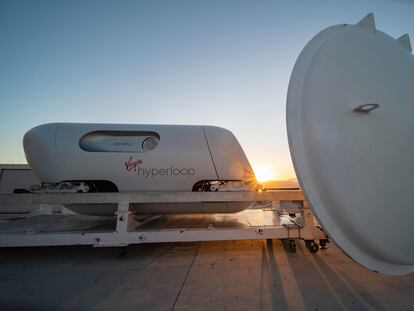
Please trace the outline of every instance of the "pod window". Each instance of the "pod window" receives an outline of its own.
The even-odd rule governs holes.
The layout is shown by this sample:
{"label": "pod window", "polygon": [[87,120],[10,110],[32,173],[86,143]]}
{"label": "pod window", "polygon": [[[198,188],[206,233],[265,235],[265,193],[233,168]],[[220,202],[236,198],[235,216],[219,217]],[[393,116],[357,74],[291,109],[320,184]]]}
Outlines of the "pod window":
{"label": "pod window", "polygon": [[89,152],[109,152],[130,153],[132,152],[137,153],[141,153],[153,150],[158,146],[160,139],[159,133],[148,131],[95,131],[84,135],[80,140],[79,143],[80,148]]}

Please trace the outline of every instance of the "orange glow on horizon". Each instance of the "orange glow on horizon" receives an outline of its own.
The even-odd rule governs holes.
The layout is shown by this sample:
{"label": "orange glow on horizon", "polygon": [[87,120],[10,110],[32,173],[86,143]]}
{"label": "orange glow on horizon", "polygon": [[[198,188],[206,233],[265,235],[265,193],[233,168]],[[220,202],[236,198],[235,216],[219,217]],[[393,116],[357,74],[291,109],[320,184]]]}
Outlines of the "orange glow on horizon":
{"label": "orange glow on horizon", "polygon": [[254,165],[253,168],[256,178],[257,181],[260,182],[264,182],[277,179],[277,175],[271,167],[267,165]]}

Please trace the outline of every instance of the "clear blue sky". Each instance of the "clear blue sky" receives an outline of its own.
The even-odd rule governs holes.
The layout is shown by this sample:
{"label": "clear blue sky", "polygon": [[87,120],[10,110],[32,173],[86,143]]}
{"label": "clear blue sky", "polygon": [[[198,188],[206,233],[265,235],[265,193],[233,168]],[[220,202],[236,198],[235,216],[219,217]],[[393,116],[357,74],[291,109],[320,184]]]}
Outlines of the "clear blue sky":
{"label": "clear blue sky", "polygon": [[363,0],[347,1],[75,1],[2,1],[0,8],[0,163],[25,163],[21,139],[25,131],[38,124],[50,122],[92,122],[170,124],[205,124],[221,126],[232,130],[239,140],[252,164],[269,166],[278,178],[288,178],[294,176],[287,143],[285,119],[285,103],[288,81],[296,58],[303,47],[317,32],[334,24],[356,22],[370,11],[374,11],[378,28],[395,37],[408,32],[414,39],[414,1]]}

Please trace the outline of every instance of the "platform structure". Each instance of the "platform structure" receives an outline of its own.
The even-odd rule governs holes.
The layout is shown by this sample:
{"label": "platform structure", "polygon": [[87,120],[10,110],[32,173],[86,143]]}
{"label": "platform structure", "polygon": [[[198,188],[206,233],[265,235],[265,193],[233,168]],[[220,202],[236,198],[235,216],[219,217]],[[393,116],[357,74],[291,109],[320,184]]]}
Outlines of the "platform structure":
{"label": "platform structure", "polygon": [[[287,239],[292,242],[296,239],[304,239],[309,250],[316,252],[319,247],[314,241],[319,240],[324,244],[328,237],[317,224],[301,190],[279,190],[266,192],[169,192],[82,193],[64,194],[0,194],[0,204],[86,204],[117,203],[118,207],[115,217],[101,217],[95,216],[54,214],[29,216],[0,222],[0,247],[47,246],[70,245],[91,245],[95,247],[122,247],[132,244],[170,242],[185,242],[231,240]],[[129,208],[131,203],[178,203],[201,202],[236,202],[241,202],[262,201],[260,202],[293,201],[300,202],[298,213],[287,213],[275,208],[260,209],[250,209],[234,214],[212,214],[141,216],[132,215]]]}

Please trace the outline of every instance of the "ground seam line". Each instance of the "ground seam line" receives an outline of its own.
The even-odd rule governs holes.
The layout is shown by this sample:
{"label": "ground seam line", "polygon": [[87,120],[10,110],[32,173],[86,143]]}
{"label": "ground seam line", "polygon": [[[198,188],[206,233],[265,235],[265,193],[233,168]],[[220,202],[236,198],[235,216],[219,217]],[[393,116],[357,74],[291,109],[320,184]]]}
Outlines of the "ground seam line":
{"label": "ground seam line", "polygon": [[180,295],[184,286],[189,275],[191,270],[199,251],[201,245],[200,243],[195,253],[192,261],[189,267],[185,277],[183,281],[179,291],[177,295],[173,305],[171,311],[173,311]]}

